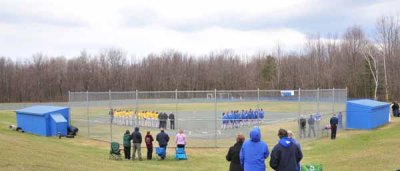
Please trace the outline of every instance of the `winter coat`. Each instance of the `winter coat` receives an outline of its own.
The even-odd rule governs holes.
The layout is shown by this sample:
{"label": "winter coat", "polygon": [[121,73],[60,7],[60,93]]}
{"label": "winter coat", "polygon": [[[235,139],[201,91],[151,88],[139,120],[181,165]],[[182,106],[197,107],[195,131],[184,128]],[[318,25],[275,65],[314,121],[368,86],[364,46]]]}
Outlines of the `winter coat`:
{"label": "winter coat", "polygon": [[265,159],[268,157],[269,153],[268,147],[266,143],[262,141],[261,140],[261,136],[260,129],[258,128],[253,128],[251,132],[250,133],[250,140],[248,140],[244,143],[240,152],[240,161],[245,171],[265,171],[266,168],[265,163]]}
{"label": "winter coat", "polygon": [[131,139],[131,135],[130,134],[126,134],[126,132],[123,137],[123,143],[124,147],[131,147],[131,142],[130,144]]}
{"label": "winter coat", "polygon": [[337,125],[338,123],[338,118],[334,116],[334,118],[333,116],[330,120],[330,124],[333,125]]}
{"label": "winter coat", "polygon": [[168,144],[169,138],[168,134],[165,133],[165,132],[161,132],[157,134],[156,139],[156,140],[159,144],[159,146],[166,146]]}
{"label": "winter coat", "polygon": [[178,133],[176,136],[176,144],[179,145],[186,145],[186,135],[182,133],[183,134]]}
{"label": "winter coat", "polygon": [[233,145],[235,146],[230,147],[227,155],[226,156],[226,160],[229,161],[230,161],[230,166],[229,170],[232,171],[243,171],[243,168],[240,163],[240,154],[241,148],[243,144],[242,142],[238,142]]}
{"label": "winter coat", "polygon": [[146,135],[145,138],[145,143],[147,148],[153,148],[153,143],[154,139],[153,139],[152,135]]}
{"label": "winter coat", "polygon": [[132,142],[135,143],[142,143],[142,136],[140,132],[139,133],[139,129],[140,128],[136,127],[134,132],[132,134]]}
{"label": "winter coat", "polygon": [[310,126],[314,126],[315,119],[312,117],[311,116],[308,120],[308,125]]}
{"label": "winter coat", "polygon": [[285,137],[280,139],[278,143],[273,149],[271,155],[270,165],[274,170],[281,171],[294,171],[298,170],[298,164],[301,160],[303,157],[303,155],[299,147],[295,144],[294,144],[293,140],[287,137]]}
{"label": "winter coat", "polygon": [[395,110],[399,110],[399,105],[396,103],[395,102],[392,106],[392,110],[395,111]]}
{"label": "winter coat", "polygon": [[175,117],[173,113],[169,114],[169,117],[167,117],[171,120],[169,121],[174,121]]}

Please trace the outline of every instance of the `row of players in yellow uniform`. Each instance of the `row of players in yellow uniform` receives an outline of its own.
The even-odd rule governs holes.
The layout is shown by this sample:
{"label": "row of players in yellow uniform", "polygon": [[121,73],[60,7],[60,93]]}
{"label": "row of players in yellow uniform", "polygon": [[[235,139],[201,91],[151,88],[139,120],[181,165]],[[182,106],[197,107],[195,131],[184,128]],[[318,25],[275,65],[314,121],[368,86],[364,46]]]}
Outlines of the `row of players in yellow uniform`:
{"label": "row of players in yellow uniform", "polygon": [[[158,112],[150,111],[140,111],[135,114],[135,117],[138,119],[158,119]],[[134,115],[134,111],[132,110],[115,110],[114,113],[114,117],[130,117]]]}
{"label": "row of players in yellow uniform", "polygon": [[152,127],[157,127],[158,125],[158,116],[159,116],[158,112],[150,111],[143,111],[135,112],[132,110],[122,110],[114,109],[113,113],[115,122],[113,122],[117,125],[125,125],[130,126],[135,125],[139,126]]}

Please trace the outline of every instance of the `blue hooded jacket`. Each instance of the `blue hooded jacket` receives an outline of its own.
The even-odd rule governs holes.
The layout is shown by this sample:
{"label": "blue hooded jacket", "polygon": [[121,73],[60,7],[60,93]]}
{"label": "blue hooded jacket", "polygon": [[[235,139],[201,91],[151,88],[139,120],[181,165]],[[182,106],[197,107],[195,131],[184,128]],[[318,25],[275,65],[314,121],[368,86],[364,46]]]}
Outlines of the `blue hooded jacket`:
{"label": "blue hooded jacket", "polygon": [[292,170],[293,171],[298,170],[298,164],[301,160],[303,156],[301,151],[298,145],[294,144],[293,140],[287,137],[284,137],[279,140],[278,144],[274,147],[271,153],[271,155],[270,166],[274,169],[278,171],[288,171]]}
{"label": "blue hooded jacket", "polygon": [[243,145],[240,152],[240,162],[244,169],[244,171],[264,171],[266,170],[265,161],[269,154],[268,146],[265,142],[261,141],[261,133],[259,128],[253,128],[250,133],[250,140],[247,140]]}

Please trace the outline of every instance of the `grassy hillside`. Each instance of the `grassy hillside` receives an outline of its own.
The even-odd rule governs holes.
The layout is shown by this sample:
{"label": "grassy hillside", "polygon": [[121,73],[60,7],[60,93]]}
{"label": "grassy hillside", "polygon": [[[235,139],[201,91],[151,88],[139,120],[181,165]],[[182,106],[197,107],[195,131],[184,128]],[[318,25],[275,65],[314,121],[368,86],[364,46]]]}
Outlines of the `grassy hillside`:
{"label": "grassy hillside", "polygon": [[[212,148],[202,148],[188,149],[189,160],[185,161],[176,161],[172,159],[172,151],[166,152],[171,156],[165,161],[114,161],[108,160],[108,144],[101,142],[90,140],[83,137],[78,137],[74,139],[60,139],[53,137],[43,137],[11,131],[6,127],[10,124],[15,124],[15,115],[11,112],[0,112],[0,170],[164,170],[228,170],[229,163],[225,161],[225,156],[227,149],[223,148],[214,149]],[[397,156],[400,152],[400,149],[397,147],[400,142],[400,119],[396,118],[390,124],[373,131],[349,131],[338,133],[338,140],[332,141],[327,138],[320,139],[313,141],[303,142],[302,146],[305,157],[303,163],[315,162],[322,163],[325,170],[393,170],[400,169],[400,163]],[[286,126],[282,124],[272,127],[263,127],[263,137],[270,146],[270,150],[277,140],[276,133],[277,128]],[[145,155],[145,149],[141,152]]]}

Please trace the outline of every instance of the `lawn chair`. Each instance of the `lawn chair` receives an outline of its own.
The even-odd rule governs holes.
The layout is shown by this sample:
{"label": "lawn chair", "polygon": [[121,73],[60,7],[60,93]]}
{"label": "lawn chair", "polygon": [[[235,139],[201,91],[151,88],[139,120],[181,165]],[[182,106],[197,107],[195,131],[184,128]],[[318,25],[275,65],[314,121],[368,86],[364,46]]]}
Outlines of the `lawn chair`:
{"label": "lawn chair", "polygon": [[111,146],[109,155],[109,159],[118,160],[122,160],[121,154],[120,151],[120,147],[119,143],[115,142],[111,142]]}
{"label": "lawn chair", "polygon": [[187,157],[185,152],[185,148],[176,148],[176,150],[175,159],[180,160],[187,160]]}
{"label": "lawn chair", "polygon": [[156,149],[157,159],[162,160],[164,160],[166,155],[166,149],[162,147],[157,147]]}

